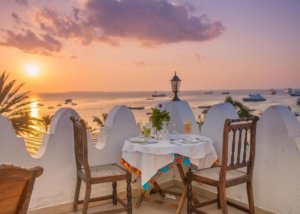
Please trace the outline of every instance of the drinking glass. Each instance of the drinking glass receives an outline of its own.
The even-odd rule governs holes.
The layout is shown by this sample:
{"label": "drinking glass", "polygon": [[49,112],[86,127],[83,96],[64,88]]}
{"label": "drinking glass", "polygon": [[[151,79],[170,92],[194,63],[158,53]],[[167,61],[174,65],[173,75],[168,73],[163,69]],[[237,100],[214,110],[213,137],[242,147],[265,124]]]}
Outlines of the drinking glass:
{"label": "drinking glass", "polygon": [[187,137],[191,134],[192,130],[192,125],[191,121],[188,121],[184,123],[184,132],[187,136]]}
{"label": "drinking glass", "polygon": [[143,136],[146,138],[150,138],[151,130],[151,126],[148,124],[146,124],[143,128]]}

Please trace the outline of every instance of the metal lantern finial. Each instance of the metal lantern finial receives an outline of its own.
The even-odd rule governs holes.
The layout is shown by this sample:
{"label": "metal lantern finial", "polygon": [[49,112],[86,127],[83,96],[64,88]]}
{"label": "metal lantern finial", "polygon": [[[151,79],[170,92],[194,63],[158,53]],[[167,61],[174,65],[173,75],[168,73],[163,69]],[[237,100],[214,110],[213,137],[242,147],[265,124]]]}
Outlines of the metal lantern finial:
{"label": "metal lantern finial", "polygon": [[177,75],[176,70],[175,73],[172,79],[171,80],[171,85],[173,94],[174,92],[174,96],[172,100],[173,101],[180,101],[180,99],[178,97],[178,93],[180,89],[181,80],[180,79]]}

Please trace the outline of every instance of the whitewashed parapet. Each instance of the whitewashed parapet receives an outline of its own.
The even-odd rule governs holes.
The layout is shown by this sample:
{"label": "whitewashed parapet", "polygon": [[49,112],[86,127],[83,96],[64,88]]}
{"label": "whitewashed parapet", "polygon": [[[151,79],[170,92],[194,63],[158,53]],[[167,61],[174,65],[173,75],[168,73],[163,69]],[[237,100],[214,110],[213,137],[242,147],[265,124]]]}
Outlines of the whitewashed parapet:
{"label": "whitewashed parapet", "polygon": [[297,147],[297,140],[299,140],[300,132],[300,125],[297,119],[291,111],[286,106],[272,106],[264,112],[259,122],[257,129],[257,144],[254,177],[254,190],[256,202],[257,205],[268,208],[276,213],[285,214],[300,214],[300,151]]}
{"label": "whitewashed parapet", "polygon": [[[74,193],[76,178],[76,171],[75,162],[72,124],[70,120],[71,115],[79,118],[78,113],[72,109],[68,108],[63,108],[57,111],[51,123],[49,131],[44,136],[41,148],[36,155],[32,156],[28,153],[23,139],[16,136],[15,132],[11,124],[7,119],[0,115],[0,163],[11,163],[27,167],[40,166],[44,168],[44,173],[36,181],[30,204],[30,209],[52,206],[72,202]],[[107,117],[106,127],[110,128],[106,142],[102,142],[104,146],[99,146],[99,141],[95,147],[91,141],[89,136],[88,144],[90,165],[102,164],[110,162],[119,162],[121,155],[121,149],[123,143],[127,137],[136,135],[138,131],[135,120],[131,112],[127,107],[121,106],[116,106]],[[111,192],[111,185],[101,185],[92,193],[101,195],[106,194]],[[124,185],[119,185],[120,189],[124,188]]]}
{"label": "whitewashed parapet", "polygon": [[223,135],[224,123],[226,119],[235,119],[239,118],[239,117],[235,109],[232,104],[226,103],[221,103],[223,104],[218,104],[211,107],[208,111],[205,118],[205,121],[201,128],[201,135],[207,136],[213,139],[215,149],[216,149],[219,158],[221,161],[222,151],[223,139]]}
{"label": "whitewashed parapet", "polygon": [[193,112],[189,104],[185,101],[168,101],[162,103],[157,106],[164,110],[168,111],[170,114],[171,119],[169,129],[171,132],[175,130],[180,133],[184,132],[183,124],[189,120],[192,124],[192,134],[199,134],[199,127],[196,120]]}
{"label": "whitewashed parapet", "polygon": [[115,163],[119,162],[122,156],[122,150],[123,144],[126,139],[130,137],[138,136],[140,135],[140,131],[136,123],[136,121],[132,112],[129,108],[124,105],[117,105],[110,111],[106,120],[103,127],[101,128],[98,141],[96,145],[97,150],[95,150],[93,145],[89,145],[89,158],[90,164],[99,163],[99,162],[104,163]]}
{"label": "whitewashed parapet", "polygon": [[[255,205],[259,207],[277,214],[299,214],[300,206],[300,172],[300,152],[299,147],[300,125],[297,119],[291,111],[284,106],[271,106],[262,115],[257,125],[256,150],[256,157],[254,171],[254,193]],[[201,134],[211,137],[217,145],[214,146],[220,153],[221,149],[224,122],[226,118],[239,118],[231,104],[221,104],[212,107],[207,114],[205,122],[201,130]],[[242,185],[227,189],[227,196],[242,202],[247,203],[247,198],[245,185]],[[203,188],[208,188],[204,186]]]}

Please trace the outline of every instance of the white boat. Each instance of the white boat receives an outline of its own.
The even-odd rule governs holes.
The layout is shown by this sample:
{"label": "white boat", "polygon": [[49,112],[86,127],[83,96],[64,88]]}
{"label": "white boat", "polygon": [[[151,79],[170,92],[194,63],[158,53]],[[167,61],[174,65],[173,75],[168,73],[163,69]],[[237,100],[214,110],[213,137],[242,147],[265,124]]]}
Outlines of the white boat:
{"label": "white boat", "polygon": [[297,105],[300,105],[300,98],[298,98],[297,103]]}
{"label": "white boat", "polygon": [[290,94],[292,96],[300,96],[300,90],[292,90]]}
{"label": "white boat", "polygon": [[155,91],[153,95],[152,93],[152,97],[165,97],[168,96],[164,93],[159,93]]}
{"label": "white boat", "polygon": [[244,98],[243,97],[243,101],[248,102],[257,102],[266,101],[266,98],[264,97],[260,94],[249,94],[248,97]]}

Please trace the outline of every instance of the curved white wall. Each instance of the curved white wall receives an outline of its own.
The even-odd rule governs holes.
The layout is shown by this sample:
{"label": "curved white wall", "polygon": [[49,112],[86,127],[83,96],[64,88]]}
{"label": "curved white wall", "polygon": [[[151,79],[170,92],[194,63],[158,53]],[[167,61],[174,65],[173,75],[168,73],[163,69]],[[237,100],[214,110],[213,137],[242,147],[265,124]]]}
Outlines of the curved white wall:
{"label": "curved white wall", "polygon": [[217,152],[219,159],[221,159],[223,139],[223,133],[224,123],[226,119],[235,119],[239,118],[239,117],[235,109],[231,104],[227,103],[221,103],[223,104],[218,104],[211,107],[208,111],[206,115],[205,121],[201,128],[201,135],[207,136],[214,140],[214,146]]}
{"label": "curved white wall", "polygon": [[171,119],[169,129],[169,131],[173,131],[174,127],[177,132],[182,133],[184,132],[183,125],[186,121],[190,121],[192,124],[192,134],[199,134],[199,127],[196,120],[193,112],[189,104],[185,101],[167,101],[163,103],[160,104],[162,105],[161,109],[168,111],[170,114]]}
{"label": "curved white wall", "polygon": [[[73,141],[73,131],[72,124],[70,120],[71,116],[80,117],[73,109],[67,108],[61,108],[55,115],[51,123],[49,133],[46,133],[41,148],[38,153],[33,157],[27,152],[23,139],[16,137],[15,133],[9,121],[1,115],[0,118],[0,163],[12,163],[25,167],[40,166],[44,168],[44,173],[36,181],[30,205],[30,208],[36,208],[52,206],[73,201],[76,178],[76,172]],[[120,161],[122,144],[127,137],[136,135],[139,131],[131,111],[126,106],[116,106],[108,116],[108,121],[111,121],[108,134],[102,150],[97,149],[90,140],[88,141],[89,155],[89,160],[91,165],[102,164]],[[111,191],[111,184],[103,184],[96,189],[95,194],[106,194]]]}
{"label": "curved white wall", "polygon": [[[254,177],[254,184],[255,202],[257,206],[282,214],[298,214],[300,209],[300,170],[300,124],[294,116],[285,106],[272,106],[264,112],[258,124],[257,131],[257,150]],[[72,201],[76,175],[73,142],[73,134],[70,116],[80,117],[73,109],[63,108],[58,111],[51,123],[49,133],[45,134],[42,146],[38,154],[34,158],[27,152],[23,139],[17,137],[9,121],[0,114],[0,164],[9,162],[26,167],[41,165],[44,169],[44,174],[37,179],[30,206],[32,208],[36,208],[56,205]],[[118,162],[121,156],[122,144],[127,137],[137,135],[139,131],[131,111],[126,106],[115,106],[110,113],[104,127],[101,131],[98,142],[95,146],[89,140],[89,157],[91,165],[112,162]],[[238,118],[235,109],[229,104],[220,104],[212,107],[208,112],[200,134],[211,137],[215,143],[215,147],[220,150],[222,143],[223,125],[226,118]],[[227,190],[229,196],[241,201],[247,202],[245,185]],[[106,194],[111,191],[111,185],[98,187],[96,193]]]}

